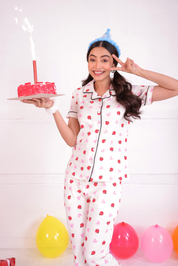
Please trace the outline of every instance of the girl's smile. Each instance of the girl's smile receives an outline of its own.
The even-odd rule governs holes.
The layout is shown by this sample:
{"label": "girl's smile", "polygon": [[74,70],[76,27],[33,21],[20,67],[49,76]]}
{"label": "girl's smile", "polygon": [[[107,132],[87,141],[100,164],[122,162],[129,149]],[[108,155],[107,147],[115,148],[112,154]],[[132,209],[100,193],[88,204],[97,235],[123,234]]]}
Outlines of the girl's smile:
{"label": "girl's smile", "polygon": [[94,75],[99,76],[103,74],[105,72],[103,71],[95,71],[93,70]]}

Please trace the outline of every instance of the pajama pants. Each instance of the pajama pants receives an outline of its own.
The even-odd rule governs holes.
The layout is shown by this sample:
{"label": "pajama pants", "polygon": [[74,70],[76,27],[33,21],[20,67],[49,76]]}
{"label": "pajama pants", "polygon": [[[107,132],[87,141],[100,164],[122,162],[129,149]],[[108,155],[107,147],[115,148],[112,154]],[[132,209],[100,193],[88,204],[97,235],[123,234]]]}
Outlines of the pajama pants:
{"label": "pajama pants", "polygon": [[120,265],[114,257],[109,252],[109,248],[112,237],[114,227],[114,223],[119,210],[119,207],[121,199],[121,182],[91,182],[69,178],[65,178],[64,191],[64,202],[66,210],[67,219],[69,234],[74,256],[74,261],[76,266],[116,266]]}

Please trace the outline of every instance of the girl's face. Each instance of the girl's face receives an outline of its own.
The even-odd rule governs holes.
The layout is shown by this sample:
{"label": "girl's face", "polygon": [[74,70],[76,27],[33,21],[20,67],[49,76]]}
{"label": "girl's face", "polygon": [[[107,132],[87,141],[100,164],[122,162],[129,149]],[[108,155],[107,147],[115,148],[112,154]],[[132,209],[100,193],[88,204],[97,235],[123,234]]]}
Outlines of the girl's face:
{"label": "girl's face", "polygon": [[97,81],[102,81],[110,79],[110,68],[114,66],[113,63],[113,58],[111,54],[110,54],[108,50],[102,47],[96,47],[91,50],[91,51],[88,58],[88,69],[90,74],[96,82]]}

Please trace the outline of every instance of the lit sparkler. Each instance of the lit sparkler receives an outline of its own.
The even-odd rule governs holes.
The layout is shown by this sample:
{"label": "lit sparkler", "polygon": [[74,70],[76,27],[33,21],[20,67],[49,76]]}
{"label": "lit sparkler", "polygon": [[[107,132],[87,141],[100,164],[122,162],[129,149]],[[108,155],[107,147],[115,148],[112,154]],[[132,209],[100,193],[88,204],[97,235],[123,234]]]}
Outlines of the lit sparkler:
{"label": "lit sparkler", "polygon": [[26,32],[30,34],[30,37],[31,49],[33,64],[34,81],[34,83],[37,83],[37,67],[36,62],[35,47],[34,42],[32,36],[34,26],[30,24],[30,23],[27,18],[23,18],[22,11],[23,10],[16,7],[15,10],[19,12],[18,17],[19,18],[14,17],[15,20],[18,25],[22,27],[23,30],[26,34]]}

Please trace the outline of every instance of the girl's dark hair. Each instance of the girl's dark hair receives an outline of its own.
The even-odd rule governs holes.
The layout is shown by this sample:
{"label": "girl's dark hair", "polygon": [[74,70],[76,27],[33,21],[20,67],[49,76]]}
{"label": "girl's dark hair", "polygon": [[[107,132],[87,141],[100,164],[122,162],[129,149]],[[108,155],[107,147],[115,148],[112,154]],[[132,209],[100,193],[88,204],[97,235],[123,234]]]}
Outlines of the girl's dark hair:
{"label": "girl's dark hair", "polygon": [[[116,94],[116,99],[118,103],[122,104],[125,108],[124,118],[128,121],[131,121],[131,117],[135,119],[136,118],[141,118],[140,115],[141,114],[140,110],[141,104],[141,100],[138,96],[133,94],[131,90],[132,90],[132,85],[121,75],[116,71],[112,80],[111,81],[112,86]],[[116,48],[113,45],[106,41],[99,41],[92,44],[87,53],[87,62],[91,50],[96,47],[103,47],[109,51],[111,55],[113,54],[117,56],[118,58],[118,53]],[[94,78],[89,74],[86,80],[82,80],[82,86],[84,86],[90,82]],[[118,63],[118,62],[113,58],[113,62],[116,67]]]}

